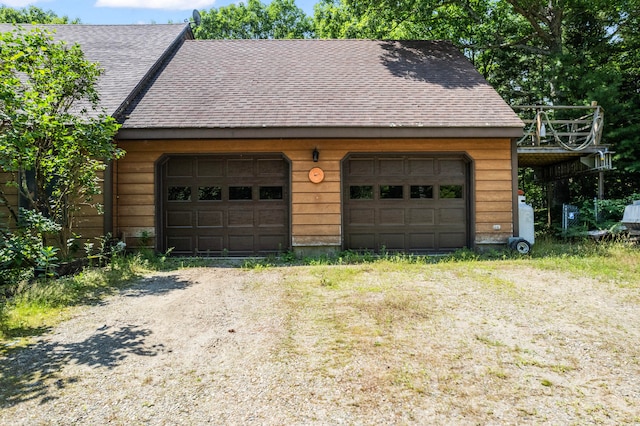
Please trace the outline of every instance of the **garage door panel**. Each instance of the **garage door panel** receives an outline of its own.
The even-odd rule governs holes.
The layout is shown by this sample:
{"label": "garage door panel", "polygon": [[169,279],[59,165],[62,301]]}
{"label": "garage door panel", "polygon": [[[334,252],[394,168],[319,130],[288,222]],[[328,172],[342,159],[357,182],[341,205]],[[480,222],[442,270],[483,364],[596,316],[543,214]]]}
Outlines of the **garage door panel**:
{"label": "garage door panel", "polygon": [[431,176],[435,174],[435,159],[409,159],[408,164],[408,174],[411,176]]}
{"label": "garage door panel", "polygon": [[438,174],[441,176],[458,176],[462,177],[466,176],[466,165],[459,159],[441,159],[438,161],[439,167]]}
{"label": "garage door panel", "polygon": [[204,252],[212,252],[209,254],[218,254],[222,252],[224,248],[223,239],[221,236],[209,235],[199,235],[197,238],[197,249],[199,253]]}
{"label": "garage door panel", "polygon": [[374,247],[376,247],[374,235],[369,233],[365,234],[352,233],[349,235],[348,248],[353,249],[370,249],[370,250]]}
{"label": "garage door panel", "polygon": [[254,210],[229,210],[228,217],[228,227],[254,227]]}
{"label": "garage door panel", "polygon": [[405,174],[404,167],[404,163],[405,163],[403,159],[380,159],[379,164],[379,175],[384,176],[402,176]]}
{"label": "garage door panel", "polygon": [[466,246],[466,234],[462,232],[441,232],[438,236],[438,246],[443,249],[455,249]]}
{"label": "garage door panel", "polygon": [[439,210],[439,224],[443,225],[448,224],[455,224],[457,225],[465,222],[465,213],[463,209],[459,208],[444,208]]}
{"label": "garage door panel", "polygon": [[379,244],[380,248],[384,248],[388,250],[402,250],[406,249],[406,244],[405,237],[406,237],[404,233],[381,233],[379,236]]}
{"label": "garage door panel", "polygon": [[247,255],[276,252],[290,248],[289,163],[280,155],[229,155],[172,156],[161,166],[162,179],[158,180],[162,186],[163,199],[161,228],[163,245],[162,251],[174,246],[175,254],[222,254]]}
{"label": "garage door panel", "polygon": [[435,233],[433,232],[427,233],[423,232],[421,233],[413,233],[409,235],[409,249],[413,251],[420,250],[428,250],[436,248],[435,241]]}
{"label": "garage door panel", "polygon": [[285,174],[286,163],[280,159],[260,159],[257,161],[258,171],[258,176],[281,176]]}
{"label": "garage door panel", "polygon": [[423,207],[424,208],[409,208],[409,222],[415,225],[435,225],[435,209]]}
{"label": "garage door panel", "polygon": [[224,212],[220,210],[221,211],[212,210],[214,211],[197,211],[197,228],[221,228],[224,224]]}
{"label": "garage door panel", "polygon": [[353,154],[343,162],[343,222],[346,248],[378,251],[384,247],[389,250],[426,251],[449,250],[468,246],[469,201],[465,189],[469,187],[468,165],[462,156],[441,156],[421,154]]}
{"label": "garage door panel", "polygon": [[233,252],[254,253],[254,235],[233,235],[229,235],[229,251]]}
{"label": "garage door panel", "polygon": [[366,209],[362,208],[357,209],[353,208],[348,211],[348,224],[357,226],[358,225],[367,225],[371,226],[375,225],[375,210],[371,208]]}
{"label": "garage door panel", "polygon": [[227,177],[250,177],[254,176],[254,168],[252,159],[231,159],[227,161]]}
{"label": "garage door panel", "polygon": [[221,159],[200,159],[197,163],[197,176],[202,178],[211,177],[220,177],[224,176],[225,161]]}
{"label": "garage door panel", "polygon": [[167,166],[167,177],[193,177],[193,163],[190,159],[178,158],[177,159],[170,161]]}
{"label": "garage door panel", "polygon": [[370,158],[364,159],[354,159],[348,162],[348,175],[353,177],[358,176],[364,176],[368,177],[374,174],[375,163],[374,159]]}
{"label": "garage door panel", "polygon": [[274,209],[272,210],[266,209],[258,211],[258,222],[257,226],[262,227],[283,227],[286,220],[285,213],[282,209]]}
{"label": "garage door panel", "polygon": [[283,250],[283,248],[287,246],[286,243],[286,239],[287,239],[285,234],[279,234],[275,235],[259,235],[259,245],[263,247],[270,247],[274,248],[269,251],[273,252]]}
{"label": "garage door panel", "polygon": [[167,247],[173,247],[173,253],[178,254],[191,254],[194,249],[193,244],[193,240],[191,236],[172,236],[168,237],[166,241]]}
{"label": "garage door panel", "polygon": [[193,228],[193,215],[191,211],[172,211],[167,213],[166,222],[166,226],[169,228]]}
{"label": "garage door panel", "polygon": [[405,225],[405,209],[391,209],[383,208],[379,210],[380,216],[379,224],[383,226],[386,225]]}

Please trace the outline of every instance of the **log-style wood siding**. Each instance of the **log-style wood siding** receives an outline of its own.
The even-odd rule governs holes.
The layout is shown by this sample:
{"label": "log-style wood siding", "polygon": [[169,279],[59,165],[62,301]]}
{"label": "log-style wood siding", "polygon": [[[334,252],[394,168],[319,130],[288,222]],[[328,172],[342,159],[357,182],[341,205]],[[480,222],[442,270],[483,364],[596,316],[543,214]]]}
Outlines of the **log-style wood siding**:
{"label": "log-style wood siding", "polygon": [[[118,145],[128,153],[113,166],[114,202],[113,209],[115,234],[134,244],[144,233],[154,237],[156,208],[155,193],[155,162],[164,154],[283,153],[291,162],[291,217],[293,246],[340,246],[342,242],[340,163],[347,154],[366,152],[378,153],[385,152],[466,153],[473,162],[471,167],[473,190],[471,212],[471,228],[476,244],[491,243],[504,243],[513,233],[513,193],[511,140],[505,139],[429,139],[331,140],[322,139],[288,140],[178,140],[120,141]],[[307,172],[314,167],[321,167],[325,173],[324,182],[317,184],[310,183]],[[319,163],[312,162],[312,152],[316,147],[319,152]],[[493,229],[499,224],[500,230]]]}
{"label": "log-style wood siding", "polygon": [[[0,171],[0,184],[3,185],[3,190],[9,204],[13,209],[17,210],[18,204],[18,191],[16,187],[10,186],[6,186],[6,182],[7,182],[13,178],[10,173]],[[0,226],[6,226],[10,228],[14,228],[16,224],[14,222],[10,214],[8,209],[4,206],[0,204]]]}
{"label": "log-style wood siding", "polygon": [[[73,233],[82,236],[77,246],[82,247],[84,241],[98,242],[94,239],[104,235],[104,215],[100,214],[94,206],[85,205],[81,205],[80,210],[76,214],[75,220],[73,226]],[[17,211],[19,202],[19,197],[17,188],[4,186],[4,190],[9,202],[13,209]],[[0,226],[7,224],[11,229],[16,225],[10,217],[8,210],[0,205]],[[0,184],[3,185],[12,177],[8,172],[0,173]],[[102,193],[93,197],[93,203],[104,205],[104,198]],[[104,174],[100,172],[99,177],[101,180]]]}

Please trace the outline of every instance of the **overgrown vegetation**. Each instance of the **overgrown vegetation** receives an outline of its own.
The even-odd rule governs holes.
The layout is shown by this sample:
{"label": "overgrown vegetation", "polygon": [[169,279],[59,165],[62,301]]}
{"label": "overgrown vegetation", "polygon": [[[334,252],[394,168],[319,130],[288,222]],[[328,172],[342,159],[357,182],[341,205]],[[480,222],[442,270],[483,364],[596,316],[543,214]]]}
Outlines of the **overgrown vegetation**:
{"label": "overgrown vegetation", "polygon": [[56,265],[58,248],[44,245],[44,234],[60,231],[60,226],[33,210],[20,209],[19,221],[17,230],[11,231],[4,229],[0,229],[0,268],[0,294],[9,284],[31,279],[37,270],[47,275],[51,276]]}
{"label": "overgrown vegetation", "polygon": [[597,200],[599,199],[584,200],[580,206],[580,215],[582,219],[582,227],[586,229],[602,229],[606,230],[614,228],[618,226],[623,217],[625,207],[632,204],[636,200],[640,200],[640,194],[635,193],[625,197],[617,199],[611,199]]}
{"label": "overgrown vegetation", "polygon": [[108,255],[94,256],[93,266],[88,266],[75,274],[57,278],[45,276],[35,279],[18,279],[3,286],[0,295],[0,341],[23,338],[39,334],[52,325],[66,318],[71,307],[92,304],[130,285],[142,275],[158,271],[210,265],[212,260],[169,258],[164,254],[143,253],[127,254],[119,250],[114,250]]}
{"label": "overgrown vegetation", "polygon": [[[0,33],[0,169],[3,173],[3,181],[0,187],[0,206],[3,210],[0,225],[3,239],[11,241],[10,245],[26,246],[15,262],[38,263],[43,255],[60,261],[68,258],[74,242],[78,237],[75,232],[75,218],[82,207],[91,207],[100,212],[101,207],[94,197],[101,193],[101,173],[105,170],[107,162],[123,155],[123,151],[115,146],[113,138],[120,125],[100,107],[97,81],[102,72],[98,64],[87,61],[79,45],[70,45],[55,40],[50,32],[40,28],[24,29],[18,26],[12,31]],[[56,229],[36,230],[37,237],[42,241],[41,248],[34,240],[29,225],[36,222],[54,224]],[[13,250],[11,246],[4,245],[5,250]]]}

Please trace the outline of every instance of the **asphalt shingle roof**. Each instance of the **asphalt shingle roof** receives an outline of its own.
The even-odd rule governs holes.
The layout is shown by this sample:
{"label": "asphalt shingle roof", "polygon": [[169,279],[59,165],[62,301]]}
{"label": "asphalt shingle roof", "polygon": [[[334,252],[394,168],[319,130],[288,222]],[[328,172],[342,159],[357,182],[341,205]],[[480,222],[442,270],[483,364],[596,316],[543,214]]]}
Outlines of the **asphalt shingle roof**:
{"label": "asphalt shingle roof", "polygon": [[[104,71],[98,83],[98,89],[100,94],[101,104],[109,114],[113,114],[143,79],[147,73],[168,50],[175,41],[182,37],[186,29],[186,24],[171,24],[167,25],[37,25],[53,32],[53,37],[57,40],[63,40],[70,44],[79,43],[87,59],[92,62],[98,62]],[[16,27],[11,24],[0,24],[0,32],[12,31]],[[20,25],[26,29],[31,29],[33,25]]]}
{"label": "asphalt shingle roof", "polygon": [[455,47],[445,41],[303,40],[191,40],[185,42],[158,77],[127,113],[124,129],[172,128],[177,129],[329,127],[334,128],[365,127],[410,127],[521,128],[523,124],[513,111]]}

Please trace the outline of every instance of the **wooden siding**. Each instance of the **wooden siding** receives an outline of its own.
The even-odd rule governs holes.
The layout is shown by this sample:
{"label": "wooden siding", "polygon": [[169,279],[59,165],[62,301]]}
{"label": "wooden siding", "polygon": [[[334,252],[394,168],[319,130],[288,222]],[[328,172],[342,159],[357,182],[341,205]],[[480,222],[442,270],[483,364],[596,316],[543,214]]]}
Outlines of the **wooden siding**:
{"label": "wooden siding", "polygon": [[[96,208],[88,204],[79,206],[81,210],[76,213],[72,231],[82,237],[78,242],[78,246],[82,247],[84,241],[91,241],[96,242],[94,238],[104,236],[104,215],[98,213]],[[4,187],[9,202],[14,209],[18,208],[19,198],[17,188],[13,187]],[[8,209],[0,207],[0,225],[8,223],[9,227],[16,226],[9,218]],[[4,185],[10,177],[10,173],[0,173],[0,184]],[[94,196],[93,203],[104,205],[104,198],[103,194]],[[98,178],[102,179],[104,175],[100,173]]]}
{"label": "wooden siding", "polygon": [[[104,193],[94,196],[91,204],[84,204],[80,206],[80,211],[77,212],[74,221],[73,232],[81,237],[77,244],[81,249],[81,253],[84,241],[92,242],[97,247],[98,244],[97,237],[103,237],[105,234],[105,219],[104,214],[100,214],[96,207],[96,204],[105,205]],[[102,182],[105,173],[101,172],[97,175]],[[100,188],[104,192],[104,187]]]}
{"label": "wooden siding", "polygon": [[[471,212],[472,235],[476,244],[504,242],[513,234],[513,202],[511,143],[509,139],[464,139],[336,140],[314,139],[310,140],[188,140],[120,141],[118,145],[128,153],[114,164],[114,230],[116,235],[133,242],[143,234],[155,235],[156,218],[155,187],[155,162],[165,154],[282,153],[291,161],[291,228],[293,246],[338,246],[342,245],[341,190],[340,177],[341,163],[347,154],[370,152],[374,153],[389,152],[465,153],[472,161],[471,167],[473,190]],[[318,184],[310,183],[307,172],[314,167],[321,167],[325,173],[325,180]],[[316,164],[311,159],[314,148],[319,150],[319,160]]]}
{"label": "wooden siding", "polygon": [[[12,177],[10,173],[0,171],[0,184],[3,185],[3,190],[11,208],[17,211],[18,203],[18,193],[17,188],[10,186],[5,186],[6,182],[12,179]],[[11,217],[8,209],[4,205],[0,205],[0,227],[9,226],[7,227],[12,228],[16,225]]]}

